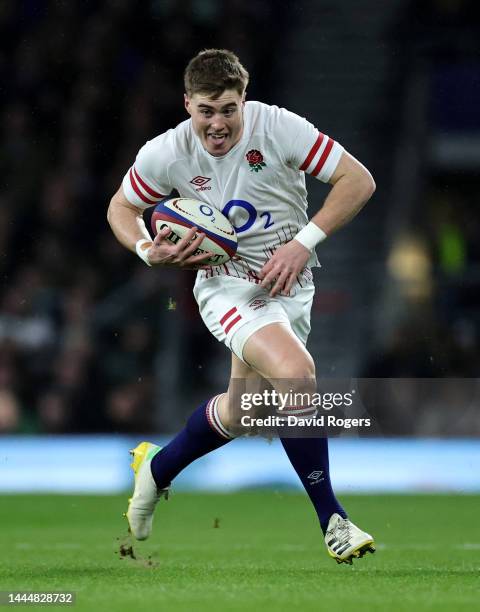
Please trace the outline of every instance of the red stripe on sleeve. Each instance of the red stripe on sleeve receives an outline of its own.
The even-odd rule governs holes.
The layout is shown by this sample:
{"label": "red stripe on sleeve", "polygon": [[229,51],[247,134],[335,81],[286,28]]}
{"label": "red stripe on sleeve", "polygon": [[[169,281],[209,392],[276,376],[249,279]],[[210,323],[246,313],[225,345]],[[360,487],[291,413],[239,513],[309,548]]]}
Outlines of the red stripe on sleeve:
{"label": "red stripe on sleeve", "polygon": [[237,310],[237,309],[238,308],[234,307],[231,309],[226,313],[224,315],[220,320],[220,324],[223,325],[230,316],[234,314]]}
{"label": "red stripe on sleeve", "polygon": [[318,150],[324,138],[324,134],[320,133],[319,134],[319,135],[303,164],[298,168],[302,171],[305,171],[308,167]]}
{"label": "red stripe on sleeve", "polygon": [[136,170],[133,166],[133,170],[135,177],[146,192],[150,195],[155,198],[160,198],[166,197],[161,194],[151,189],[139,175]]}
{"label": "red stripe on sleeve", "polygon": [[334,142],[330,137],[325,148],[316,166],[312,172],[311,175],[316,177],[322,168],[333,146]]}
{"label": "red stripe on sleeve", "polygon": [[233,319],[226,327],[225,329],[225,333],[228,334],[229,330],[242,318],[241,315],[239,315]]}
{"label": "red stripe on sleeve", "polygon": [[132,171],[132,169],[130,169],[130,173],[129,173],[131,185],[135,192],[142,201],[148,204],[155,204],[156,202],[157,201],[151,200],[144,195],[139,189]]}

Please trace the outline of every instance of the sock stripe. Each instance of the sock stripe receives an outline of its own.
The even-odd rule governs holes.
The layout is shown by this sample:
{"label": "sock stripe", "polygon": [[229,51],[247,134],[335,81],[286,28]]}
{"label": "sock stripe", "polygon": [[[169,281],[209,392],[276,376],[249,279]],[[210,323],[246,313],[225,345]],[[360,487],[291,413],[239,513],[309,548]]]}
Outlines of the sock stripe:
{"label": "sock stripe", "polygon": [[225,428],[221,422],[217,410],[217,405],[218,401],[222,394],[215,396],[208,402],[206,409],[206,414],[209,424],[214,431],[222,437],[229,440],[234,439]]}
{"label": "sock stripe", "polygon": [[212,429],[218,433],[218,432],[215,425],[213,421],[213,418],[211,412],[211,405],[213,401],[216,398],[211,398],[208,402],[206,408],[206,416],[209,424]]}
{"label": "sock stripe", "polygon": [[235,437],[230,434],[230,433],[223,425],[218,414],[218,401],[220,398],[220,396],[221,395],[217,396],[217,401],[214,403],[213,408],[213,415],[216,422],[223,432],[228,439],[232,439]]}
{"label": "sock stripe", "polygon": [[213,404],[219,400],[217,395],[208,402],[204,402],[194,410],[188,419],[184,428],[158,453],[151,459],[151,473],[159,490],[166,489],[181,471],[194,461],[210,452],[223,446],[231,441],[219,429],[215,422],[213,412]]}
{"label": "sock stripe", "polygon": [[303,407],[305,406],[286,406],[282,409],[277,409],[276,411],[278,415],[292,416],[299,415],[303,417],[312,416],[310,417],[316,416],[317,412],[317,408],[313,406]]}

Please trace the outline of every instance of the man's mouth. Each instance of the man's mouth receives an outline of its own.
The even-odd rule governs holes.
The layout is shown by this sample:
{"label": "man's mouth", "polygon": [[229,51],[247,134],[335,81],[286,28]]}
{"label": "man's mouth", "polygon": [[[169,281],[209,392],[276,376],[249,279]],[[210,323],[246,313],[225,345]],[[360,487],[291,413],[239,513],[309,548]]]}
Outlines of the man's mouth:
{"label": "man's mouth", "polygon": [[228,134],[223,133],[219,134],[209,133],[207,133],[208,138],[214,142],[216,144],[221,144],[226,141],[227,135]]}

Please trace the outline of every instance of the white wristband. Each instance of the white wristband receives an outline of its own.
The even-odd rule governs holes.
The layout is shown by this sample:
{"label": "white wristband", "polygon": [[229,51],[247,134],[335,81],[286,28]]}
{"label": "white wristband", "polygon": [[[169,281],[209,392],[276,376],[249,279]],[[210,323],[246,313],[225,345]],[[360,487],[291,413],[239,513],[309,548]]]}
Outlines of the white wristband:
{"label": "white wristband", "polygon": [[152,241],[144,238],[137,240],[135,247],[137,255],[151,268],[151,264],[148,259],[148,252],[149,248],[143,249],[142,248],[145,244],[149,244],[150,247],[152,245]]}
{"label": "white wristband", "polygon": [[313,222],[309,222],[303,229],[298,232],[294,238],[310,251],[312,251],[316,246],[318,244],[327,238],[327,234]]}

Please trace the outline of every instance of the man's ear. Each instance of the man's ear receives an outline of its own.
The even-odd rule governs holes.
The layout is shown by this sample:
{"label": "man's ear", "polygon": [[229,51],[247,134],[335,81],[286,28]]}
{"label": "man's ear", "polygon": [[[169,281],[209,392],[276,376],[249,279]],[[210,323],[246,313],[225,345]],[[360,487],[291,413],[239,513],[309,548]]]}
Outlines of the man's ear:
{"label": "man's ear", "polygon": [[191,103],[191,102],[187,94],[185,92],[184,94],[184,104],[185,108],[190,115],[191,113],[190,107]]}

